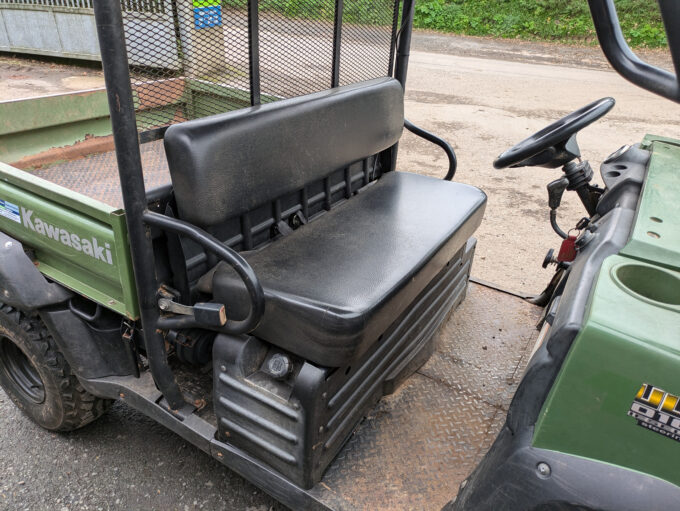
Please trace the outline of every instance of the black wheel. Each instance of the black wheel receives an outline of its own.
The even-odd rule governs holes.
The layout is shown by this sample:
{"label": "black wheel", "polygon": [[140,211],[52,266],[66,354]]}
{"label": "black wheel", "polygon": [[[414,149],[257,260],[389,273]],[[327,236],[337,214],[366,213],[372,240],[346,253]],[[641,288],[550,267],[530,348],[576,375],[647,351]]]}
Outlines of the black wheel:
{"label": "black wheel", "polygon": [[96,397],[85,390],[74,375],[49,332],[38,316],[29,316],[9,306],[0,304],[0,384],[18,408],[43,428],[54,431],[71,431],[87,425],[102,415],[108,408],[112,401]]}

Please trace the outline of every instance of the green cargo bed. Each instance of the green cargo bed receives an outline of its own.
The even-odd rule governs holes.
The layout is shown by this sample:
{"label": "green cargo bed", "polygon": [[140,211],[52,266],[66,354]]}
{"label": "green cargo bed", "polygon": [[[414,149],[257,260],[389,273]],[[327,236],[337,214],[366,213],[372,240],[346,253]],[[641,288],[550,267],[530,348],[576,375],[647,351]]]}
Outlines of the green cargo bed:
{"label": "green cargo bed", "polygon": [[[71,173],[68,164],[63,164],[40,171],[44,178],[0,162],[0,230],[15,238],[32,250],[32,258],[43,274],[71,289],[105,306],[130,318],[137,318],[138,310],[124,212],[121,208],[119,195],[112,186],[108,186],[110,179],[84,179],[77,169],[87,165],[89,158],[72,162]],[[111,166],[109,173],[117,174],[116,166]]]}

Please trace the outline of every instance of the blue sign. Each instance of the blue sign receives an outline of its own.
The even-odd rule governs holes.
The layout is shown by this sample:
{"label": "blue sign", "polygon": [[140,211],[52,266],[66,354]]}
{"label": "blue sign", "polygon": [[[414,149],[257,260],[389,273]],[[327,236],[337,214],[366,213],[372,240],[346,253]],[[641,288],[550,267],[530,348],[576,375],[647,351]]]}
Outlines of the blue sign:
{"label": "blue sign", "polygon": [[199,30],[200,29],[214,27],[222,25],[222,18],[221,5],[216,6],[200,7],[194,8],[194,13],[195,29]]}

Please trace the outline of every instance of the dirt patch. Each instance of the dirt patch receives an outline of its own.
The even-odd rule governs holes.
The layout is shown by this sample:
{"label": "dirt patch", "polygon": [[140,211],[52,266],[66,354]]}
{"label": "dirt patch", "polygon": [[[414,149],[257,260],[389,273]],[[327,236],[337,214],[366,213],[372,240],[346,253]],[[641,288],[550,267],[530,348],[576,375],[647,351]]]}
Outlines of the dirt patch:
{"label": "dirt patch", "polygon": [[105,86],[102,71],[88,65],[87,67],[62,63],[46,60],[37,60],[24,57],[0,56],[0,101],[18,99],[81,90],[86,90]]}

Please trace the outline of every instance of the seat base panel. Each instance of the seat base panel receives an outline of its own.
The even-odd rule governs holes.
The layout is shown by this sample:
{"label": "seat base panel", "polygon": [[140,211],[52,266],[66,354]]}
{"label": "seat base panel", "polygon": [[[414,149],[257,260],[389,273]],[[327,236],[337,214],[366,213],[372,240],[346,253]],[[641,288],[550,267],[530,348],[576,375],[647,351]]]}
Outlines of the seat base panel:
{"label": "seat base panel", "polygon": [[[400,384],[428,360],[435,349],[434,335],[450,313],[465,297],[476,240],[471,238],[412,304],[380,337],[369,352],[339,368],[320,367],[253,336],[217,336],[213,351],[214,377],[214,397],[219,439],[236,447],[268,465],[298,486],[309,489],[320,480],[325,470],[348,439],[359,422],[383,396],[395,392]],[[268,361],[276,354],[285,354],[293,362],[293,372],[285,380],[275,380],[267,372]]]}

